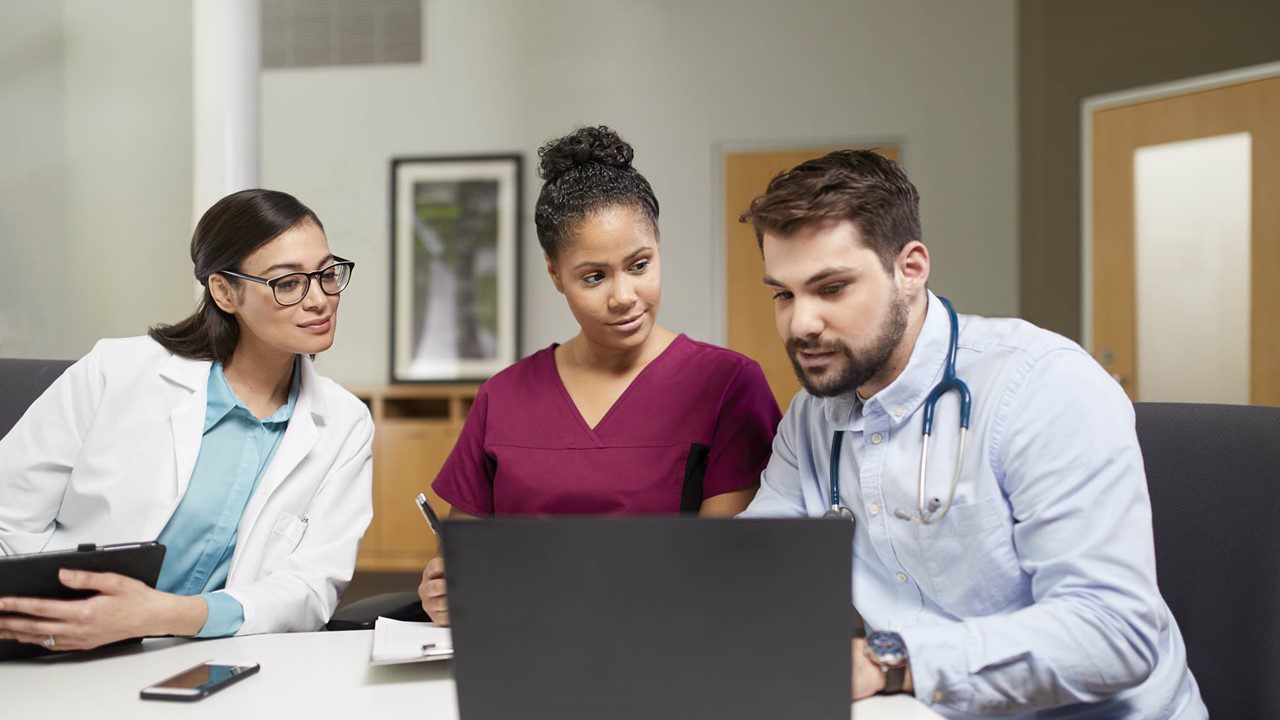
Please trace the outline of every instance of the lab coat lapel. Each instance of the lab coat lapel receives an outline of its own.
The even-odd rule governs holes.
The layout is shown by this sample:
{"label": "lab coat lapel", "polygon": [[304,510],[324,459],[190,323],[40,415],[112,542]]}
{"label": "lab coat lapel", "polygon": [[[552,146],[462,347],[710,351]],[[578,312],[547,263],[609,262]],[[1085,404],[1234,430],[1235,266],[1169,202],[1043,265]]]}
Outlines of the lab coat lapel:
{"label": "lab coat lapel", "polygon": [[327,414],[327,409],[311,359],[305,356],[301,360],[301,389],[287,428],[278,448],[253,494],[242,518],[242,532],[237,543],[237,553],[251,535],[259,515],[270,496],[311,451],[319,440],[321,434],[316,422],[317,417],[322,421]]}
{"label": "lab coat lapel", "polygon": [[194,469],[203,436],[203,427],[208,393],[202,390],[194,393],[174,408],[170,418],[173,434],[176,464],[176,489],[175,498],[180,498],[185,493]]}
{"label": "lab coat lapel", "polygon": [[203,423],[206,409],[208,376],[212,363],[208,361],[192,360],[173,355],[162,367],[161,375],[186,390],[171,411],[170,420],[173,437],[175,464],[175,476],[167,510],[161,515],[150,519],[150,526],[145,537],[156,537],[163,529],[186,491],[199,453],[203,435]]}
{"label": "lab coat lapel", "polygon": [[296,406],[277,451],[264,473],[249,505],[249,513],[256,512],[260,506],[309,453],[319,439],[320,433],[312,416],[310,405],[305,396],[300,394]]}

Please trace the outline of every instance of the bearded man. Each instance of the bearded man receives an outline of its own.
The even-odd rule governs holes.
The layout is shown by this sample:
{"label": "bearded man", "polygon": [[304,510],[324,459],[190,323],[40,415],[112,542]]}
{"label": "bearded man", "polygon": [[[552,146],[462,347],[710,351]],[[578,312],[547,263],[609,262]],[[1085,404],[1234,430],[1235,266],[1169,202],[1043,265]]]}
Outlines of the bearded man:
{"label": "bearded man", "polygon": [[[1023,321],[960,315],[928,289],[931,255],[922,240],[918,192],[898,165],[870,151],[838,151],[778,174],[742,217],[756,228],[780,334],[803,386],[783,418],[759,492],[742,517],[841,516],[855,521],[852,601],[870,633],[853,641],[853,700],[879,693],[909,692],[948,718],[999,715],[1065,718],[1207,719],[1207,712],[1188,667],[1181,633],[1157,587],[1150,505],[1131,403],[1116,382],[1076,343]],[[934,388],[949,390],[930,403]]]}

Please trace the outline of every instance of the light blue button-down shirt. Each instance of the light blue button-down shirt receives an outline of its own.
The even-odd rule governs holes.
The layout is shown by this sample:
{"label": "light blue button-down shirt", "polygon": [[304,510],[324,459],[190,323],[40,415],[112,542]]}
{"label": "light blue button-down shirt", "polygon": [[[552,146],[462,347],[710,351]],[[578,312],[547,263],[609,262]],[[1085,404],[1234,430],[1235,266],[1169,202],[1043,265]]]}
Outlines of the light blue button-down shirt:
{"label": "light blue button-down shirt", "polygon": [[[923,401],[942,375],[951,332],[945,307],[930,293],[925,321],[907,367],[893,383],[863,403],[853,394],[823,400],[800,391],[782,421],[759,492],[743,517],[819,516],[830,508],[829,458],[834,429],[846,430],[840,466],[842,500],[856,515],[852,598],[870,629],[898,630],[907,644],[916,696],[949,717],[1019,713],[1026,717],[1207,719],[1195,680],[1188,670],[1181,634],[1157,588],[1149,500],[1131,403],[1117,384],[1074,342],[1019,320],[961,316],[957,372],[974,396],[960,483],[950,513],[936,526],[919,526],[893,516],[896,509],[916,512]],[[956,464],[959,402],[950,392],[937,405],[926,495],[944,498]]]}
{"label": "light blue button-down shirt", "polygon": [[181,595],[200,595],[208,605],[207,620],[197,637],[221,637],[235,634],[244,622],[243,607],[236,599],[221,591],[225,585],[235,547],[237,527],[254,489],[282,440],[296,402],[300,387],[297,362],[287,403],[266,419],[260,420],[236,397],[225,378],[221,362],[214,362],[209,373],[204,428],[199,454],[185,494],[157,541],[167,546],[157,589]]}

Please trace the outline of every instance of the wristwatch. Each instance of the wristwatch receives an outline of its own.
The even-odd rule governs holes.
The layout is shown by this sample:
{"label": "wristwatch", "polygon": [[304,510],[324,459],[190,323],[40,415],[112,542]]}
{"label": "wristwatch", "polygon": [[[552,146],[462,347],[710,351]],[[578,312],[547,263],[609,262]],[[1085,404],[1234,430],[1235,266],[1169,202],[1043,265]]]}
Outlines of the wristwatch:
{"label": "wristwatch", "polygon": [[866,653],[869,658],[880,666],[886,676],[886,686],[880,694],[889,695],[902,693],[907,669],[908,653],[904,640],[897,632],[876,631],[867,635]]}

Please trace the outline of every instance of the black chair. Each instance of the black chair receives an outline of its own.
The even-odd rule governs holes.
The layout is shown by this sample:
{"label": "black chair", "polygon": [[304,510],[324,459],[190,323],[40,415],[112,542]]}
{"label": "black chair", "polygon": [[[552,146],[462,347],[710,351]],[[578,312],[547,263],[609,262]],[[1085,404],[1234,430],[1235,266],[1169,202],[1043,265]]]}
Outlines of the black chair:
{"label": "black chair", "polygon": [[1212,718],[1280,718],[1280,682],[1275,681],[1280,662],[1280,458],[1280,408],[1139,402],[1136,406],[1138,436],[1144,458],[1152,503],[1159,587],[1184,635],[1189,662]]}
{"label": "black chair", "polygon": [[378,617],[386,617],[397,620],[417,622],[425,622],[429,619],[422,607],[416,590],[381,594],[365,598],[340,607],[336,611],[324,629],[331,631],[362,630],[372,629]]}
{"label": "black chair", "polygon": [[6,359],[0,358],[0,438],[4,437],[18,421],[34,401],[71,365],[74,361],[47,360]]}

